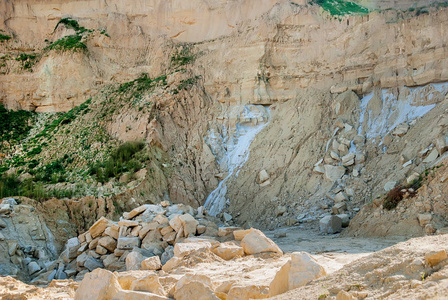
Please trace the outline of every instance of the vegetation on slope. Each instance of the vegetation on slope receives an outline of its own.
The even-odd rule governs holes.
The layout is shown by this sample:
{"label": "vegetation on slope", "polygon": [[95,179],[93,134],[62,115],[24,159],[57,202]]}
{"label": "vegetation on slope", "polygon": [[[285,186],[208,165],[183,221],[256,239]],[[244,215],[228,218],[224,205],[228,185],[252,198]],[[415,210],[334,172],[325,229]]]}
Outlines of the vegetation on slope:
{"label": "vegetation on slope", "polygon": [[341,0],[314,0],[310,3],[315,3],[322,7],[326,11],[330,13],[331,15],[335,16],[354,15],[367,14],[370,12],[367,8],[360,5],[354,2]]}

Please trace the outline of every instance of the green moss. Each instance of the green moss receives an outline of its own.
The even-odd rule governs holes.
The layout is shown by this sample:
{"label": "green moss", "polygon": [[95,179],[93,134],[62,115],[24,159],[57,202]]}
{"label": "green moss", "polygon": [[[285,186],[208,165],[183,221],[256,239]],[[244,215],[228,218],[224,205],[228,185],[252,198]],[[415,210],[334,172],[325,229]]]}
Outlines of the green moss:
{"label": "green moss", "polygon": [[316,3],[329,13],[334,16],[357,15],[368,14],[369,10],[367,8],[350,1],[338,0],[315,0],[309,3]]}

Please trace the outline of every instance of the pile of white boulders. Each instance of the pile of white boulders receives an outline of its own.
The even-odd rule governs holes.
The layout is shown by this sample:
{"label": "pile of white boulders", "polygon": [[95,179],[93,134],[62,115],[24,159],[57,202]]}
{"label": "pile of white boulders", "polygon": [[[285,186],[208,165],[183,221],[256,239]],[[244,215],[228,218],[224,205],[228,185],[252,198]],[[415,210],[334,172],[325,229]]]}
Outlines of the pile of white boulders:
{"label": "pile of white boulders", "polygon": [[114,271],[145,270],[157,270],[162,269],[167,272],[177,266],[186,255],[198,250],[208,249],[216,255],[225,260],[229,260],[238,257],[264,252],[275,252],[282,255],[280,248],[260,231],[255,229],[244,230],[237,227],[220,227],[205,215],[205,211],[202,207],[196,210],[189,206],[181,204],[171,205],[167,202],[163,202],[159,205],[146,204],[138,207],[129,212],[123,214],[119,221],[115,222],[102,217],[92,225],[88,231],[67,241],[65,248],[60,257],[57,278],[72,278],[80,281],[87,273],[99,268]]}

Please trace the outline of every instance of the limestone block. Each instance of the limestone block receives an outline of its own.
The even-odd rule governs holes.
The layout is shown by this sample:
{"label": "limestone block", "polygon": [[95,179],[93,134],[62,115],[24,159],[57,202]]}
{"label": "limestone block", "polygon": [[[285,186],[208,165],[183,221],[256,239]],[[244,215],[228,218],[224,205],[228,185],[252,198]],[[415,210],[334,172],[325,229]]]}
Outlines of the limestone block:
{"label": "limestone block", "polygon": [[99,268],[104,268],[104,267],[103,263],[99,260],[89,255],[84,263],[84,267],[85,267],[91,271],[92,271]]}
{"label": "limestone block", "polygon": [[233,234],[236,241],[240,241],[248,234],[255,229],[251,228],[251,229],[243,230],[237,230],[233,231]]}
{"label": "limestone block", "polygon": [[330,165],[326,164],[328,165],[324,165],[325,173],[326,178],[333,182],[338,180],[339,179],[344,175],[346,171],[345,167],[339,166],[334,166]]}
{"label": "limestone block", "polygon": [[203,241],[204,242],[192,243],[176,243],[174,247],[174,256],[181,258],[182,257],[189,254],[194,251],[204,251],[207,249],[211,249],[213,245],[209,242]]}
{"label": "limestone block", "polygon": [[274,252],[282,255],[283,251],[271,240],[267,237],[259,230],[254,229],[245,236],[241,242],[241,246],[246,254],[250,255],[265,252]]}
{"label": "limestone block", "polygon": [[331,215],[327,216],[326,216],[320,220],[319,224],[320,226],[320,231],[323,233],[332,234],[340,232],[342,229],[342,221],[339,217]]}
{"label": "limestone block", "polygon": [[431,267],[436,265],[445,260],[448,258],[446,250],[442,250],[440,251],[432,251],[430,252],[425,254],[425,258],[427,262]]}
{"label": "limestone block", "polygon": [[137,237],[120,237],[117,242],[117,248],[120,249],[127,250],[131,250],[135,247],[140,247],[140,243],[141,243],[140,239]]}
{"label": "limestone block", "polygon": [[113,238],[109,236],[104,236],[106,237],[102,237],[98,242],[99,245],[105,248],[111,252],[115,252],[114,251],[117,246],[117,241]]}
{"label": "limestone block", "polygon": [[90,228],[88,232],[89,232],[92,238],[95,238],[99,236],[104,232],[106,228],[110,226],[110,221],[104,217],[101,217],[100,219],[93,224]]}
{"label": "limestone block", "polygon": [[160,260],[159,256],[154,256],[144,259],[141,263],[141,269],[144,270],[158,270],[162,268],[162,264]]}
{"label": "limestone block", "polygon": [[227,243],[222,243],[211,251],[214,253],[225,260],[230,260],[236,257],[239,257],[244,256],[244,250],[242,247],[235,244],[231,242],[225,242]]}
{"label": "limestone block", "polygon": [[169,298],[151,293],[134,291],[124,290],[119,290],[112,299],[113,300],[168,300],[171,298]]}
{"label": "limestone block", "polygon": [[74,300],[83,300],[87,299],[98,300],[107,300],[112,299],[115,294],[120,290],[120,286],[115,275],[111,272],[103,269],[97,269],[92,272],[85,275],[76,292]]}
{"label": "limestone block", "polygon": [[305,252],[295,252],[291,254],[291,260],[286,263],[277,273],[270,285],[270,297],[278,295],[305,285],[311,281],[326,275],[325,269],[311,256]]}
{"label": "limestone block", "polygon": [[179,217],[182,223],[183,228],[185,237],[194,236],[196,233],[196,228],[199,223],[193,216],[187,213],[183,215],[182,215]]}
{"label": "limestone block", "polygon": [[214,293],[212,289],[203,283],[198,281],[192,281],[186,284],[181,287],[176,289],[174,293],[174,298],[177,300],[189,300],[193,299],[198,300],[220,300]]}
{"label": "limestone block", "polygon": [[432,218],[432,215],[429,213],[425,214],[420,214],[418,215],[418,219],[420,226],[424,227],[428,224],[429,224]]}
{"label": "limestone block", "polygon": [[127,271],[132,270],[140,270],[142,261],[146,259],[146,257],[141,254],[141,253],[137,251],[133,251],[127,255],[126,258],[126,269]]}
{"label": "limestone block", "polygon": [[131,283],[130,289],[136,291],[148,292],[159,295],[164,296],[165,292],[162,286],[159,281],[159,279],[157,275],[153,273],[149,274],[147,274],[147,275],[135,280]]}

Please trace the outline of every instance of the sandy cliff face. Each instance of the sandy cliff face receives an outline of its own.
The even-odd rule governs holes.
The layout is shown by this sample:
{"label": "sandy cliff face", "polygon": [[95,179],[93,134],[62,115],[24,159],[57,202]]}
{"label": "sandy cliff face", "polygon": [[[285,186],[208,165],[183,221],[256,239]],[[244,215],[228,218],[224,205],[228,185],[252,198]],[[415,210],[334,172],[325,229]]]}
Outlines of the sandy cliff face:
{"label": "sandy cliff face", "polygon": [[[95,95],[100,103],[104,98],[99,91],[110,85],[136,79],[143,71],[154,77],[172,72],[172,56],[181,44],[191,46],[196,60],[189,65],[187,75],[173,75],[164,92],[148,96],[155,108],[156,115],[145,115],[137,109],[119,108],[103,125],[112,137],[122,141],[143,138],[150,143],[156,135],[159,145],[169,156],[173,174],[156,177],[167,184],[166,192],[172,201],[198,206],[205,203],[208,196],[231,171],[219,152],[232,150],[222,142],[234,137],[233,145],[238,145],[239,139],[233,136],[242,122],[240,113],[245,105],[261,105],[269,110],[269,122],[251,141],[242,155],[248,155],[247,161],[237,173],[227,179],[226,208],[240,223],[262,222],[261,226],[277,226],[279,216],[282,223],[292,224],[300,212],[311,214],[307,217],[315,218],[329,211],[338,193],[344,192],[350,213],[374,195],[382,193],[384,184],[392,178],[402,180],[417,168],[422,169],[417,152],[430,145],[439,134],[444,134],[444,124],[428,135],[415,135],[411,142],[405,135],[392,135],[397,120],[414,128],[423,128],[417,119],[424,114],[405,115],[401,119],[393,116],[394,111],[400,111],[399,101],[403,101],[412,106],[436,105],[445,101],[446,89],[438,90],[431,84],[448,81],[447,8],[431,7],[426,13],[387,11],[373,12],[368,15],[333,17],[319,7],[298,1],[138,1],[130,5],[125,1],[3,1],[0,16],[0,29],[14,38],[0,44],[0,57],[8,56],[0,70],[0,101],[10,108],[22,108],[43,112],[66,111]],[[88,51],[66,52],[44,49],[50,43],[75,32],[65,25],[55,26],[64,16],[76,19],[80,26],[96,31],[81,34]],[[14,59],[18,54],[36,52],[39,57],[29,73]],[[384,129],[381,136],[368,136],[369,129],[378,119],[394,125]],[[405,87],[425,86],[427,90],[420,98],[406,99],[409,92]],[[186,82],[190,78],[197,78],[193,88],[173,94],[172,86]],[[340,167],[343,172],[339,179],[325,173],[325,166]],[[213,132],[221,143],[217,146],[208,142]],[[389,2],[378,2],[369,6],[388,7]],[[388,94],[394,95],[393,105],[386,105]],[[276,212],[277,206],[287,206],[286,212]],[[403,170],[403,162],[414,161]],[[362,118],[367,110],[375,114]],[[433,114],[444,112],[436,106]],[[356,157],[342,159],[351,153]],[[383,175],[385,165],[390,173]],[[391,139],[385,147],[386,135]],[[164,192],[157,191],[157,200]],[[365,100],[369,94],[373,101]]]}

